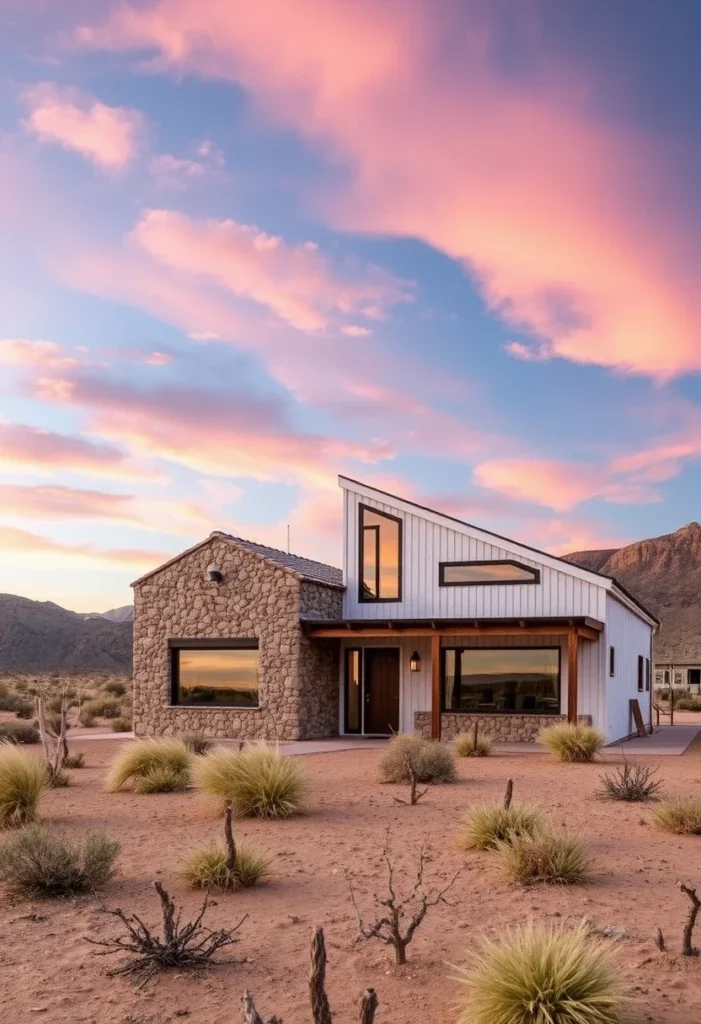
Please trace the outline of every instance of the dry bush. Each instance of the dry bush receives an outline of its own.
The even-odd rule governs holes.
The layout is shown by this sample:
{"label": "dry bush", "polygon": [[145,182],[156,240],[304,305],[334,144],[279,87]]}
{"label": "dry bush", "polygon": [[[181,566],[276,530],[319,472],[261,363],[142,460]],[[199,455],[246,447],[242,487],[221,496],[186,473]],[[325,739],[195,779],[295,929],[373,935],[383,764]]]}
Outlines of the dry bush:
{"label": "dry bush", "polygon": [[302,759],[281,754],[277,747],[261,743],[236,751],[219,746],[205,756],[196,758],[192,770],[194,786],[202,792],[219,799],[231,806],[238,817],[283,818],[299,813],[306,803],[309,788]]}
{"label": "dry bush", "polygon": [[131,732],[132,728],[131,720],[121,717],[111,720],[111,731],[119,733]]}
{"label": "dry bush", "polygon": [[584,923],[575,929],[529,924],[507,932],[502,939],[485,942],[471,968],[460,972],[459,979],[466,989],[457,1024],[622,1024],[627,1018],[628,1000],[612,958],[610,944],[592,936]]}
{"label": "dry bush", "polygon": [[39,800],[48,784],[48,777],[45,765],[36,757],[30,755],[9,744],[0,745],[0,827],[18,827],[32,822],[36,819]]}
{"label": "dry bush", "polygon": [[133,787],[135,792],[144,795],[157,793],[180,792],[188,788],[190,780],[189,773],[173,766],[165,765],[155,765],[148,769],[142,774],[135,776],[133,780]]}
{"label": "dry bush", "polygon": [[476,807],[470,811],[458,837],[458,845],[463,850],[482,849],[495,849],[500,843],[512,841],[514,837],[525,835],[532,837],[543,830],[542,816],[537,809],[526,805],[505,807],[497,803]]}
{"label": "dry bush", "polygon": [[64,760],[64,767],[68,769],[80,769],[85,767],[85,756],[81,751],[76,753],[69,753]]}
{"label": "dry bush", "polygon": [[126,684],[118,680],[109,680],[103,684],[103,690],[112,696],[117,698],[124,697],[127,692],[127,688]]}
{"label": "dry bush", "polygon": [[574,884],[588,881],[590,868],[587,845],[575,836],[553,834],[547,830],[533,835],[522,834],[498,843],[496,847],[502,869],[511,880],[522,885],[541,883],[558,884]]}
{"label": "dry bush", "polygon": [[103,696],[87,701],[82,705],[81,712],[81,722],[86,717],[113,719],[120,717],[122,713],[122,701],[114,697]]}
{"label": "dry bush", "polygon": [[490,755],[492,751],[492,741],[487,737],[477,736],[476,743],[474,733],[471,732],[459,733],[454,740],[454,748],[456,756],[461,757],[485,757]]}
{"label": "dry bush", "polygon": [[[153,780],[155,771],[163,772],[162,780],[166,779],[166,770],[176,775],[182,789],[189,784],[190,776],[191,755],[183,743],[179,739],[160,738],[140,740],[123,746],[109,768],[106,780],[106,792],[115,792],[130,781],[135,785],[146,776]],[[145,792],[153,792],[147,780]]]}
{"label": "dry bush", "polygon": [[79,724],[85,728],[89,728],[95,725],[97,717],[94,713],[85,711],[85,707],[82,707],[79,716]]}
{"label": "dry bush", "polygon": [[21,710],[23,713],[20,717],[26,718],[31,716],[33,709],[31,703],[15,693],[7,692],[7,689],[4,694],[0,694],[0,711],[18,714]]}
{"label": "dry bush", "polygon": [[16,702],[14,709],[17,719],[28,721],[28,720],[32,719],[34,712],[34,705],[30,702],[25,700]]}
{"label": "dry bush", "polygon": [[606,773],[599,777],[604,789],[600,795],[616,800],[630,802],[642,802],[652,799],[662,785],[661,781],[652,779],[658,770],[638,763],[632,764],[624,759],[624,765],[616,768],[613,774]]}
{"label": "dry bush", "polygon": [[193,851],[188,857],[181,870],[181,876],[194,888],[215,889],[233,891],[265,883],[269,877],[269,860],[254,849],[245,844],[241,845],[235,842],[233,827],[233,812],[230,806],[225,809],[224,833],[225,843]]}
{"label": "dry bush", "polygon": [[40,739],[40,735],[38,730],[34,724],[28,722],[18,721],[9,721],[11,722],[0,723],[0,741],[3,741],[15,744],[27,744],[29,745],[39,743]]}
{"label": "dry bush", "polygon": [[541,731],[538,738],[558,760],[565,762],[590,762],[605,744],[605,735],[599,730],[583,724],[562,723],[547,727]]}
{"label": "dry bush", "polygon": [[419,783],[451,783],[458,778],[452,751],[438,741],[426,740],[416,735],[402,734],[393,737],[379,758],[378,767],[382,781],[388,783],[411,783],[410,765]]}
{"label": "dry bush", "polygon": [[205,755],[211,748],[212,744],[210,740],[200,733],[196,732],[187,732],[182,735],[181,739],[190,752],[196,755]]}
{"label": "dry bush", "polygon": [[82,847],[63,842],[42,825],[31,825],[0,846],[0,880],[4,881],[12,894],[28,898],[58,896],[89,891],[109,881],[114,872],[114,862],[119,852],[119,844],[101,833],[87,833]]}
{"label": "dry bush", "polygon": [[664,831],[679,835],[701,835],[701,799],[693,797],[674,797],[660,802],[654,809],[654,820],[658,827]]}

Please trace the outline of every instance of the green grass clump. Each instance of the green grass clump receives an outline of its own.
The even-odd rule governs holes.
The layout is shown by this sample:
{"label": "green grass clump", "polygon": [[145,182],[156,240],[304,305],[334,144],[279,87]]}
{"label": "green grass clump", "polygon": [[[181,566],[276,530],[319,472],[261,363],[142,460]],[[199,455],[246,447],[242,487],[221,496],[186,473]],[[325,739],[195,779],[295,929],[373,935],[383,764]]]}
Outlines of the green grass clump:
{"label": "green grass clump", "polygon": [[48,776],[43,762],[10,744],[0,745],[0,827],[18,827],[32,822],[36,819],[39,800],[48,784]]}
{"label": "green grass clump", "polygon": [[140,792],[150,792],[163,791],[152,788],[160,782],[167,786],[169,791],[173,789],[173,778],[177,778],[178,784],[175,788],[184,788],[189,784],[190,776],[191,755],[183,743],[179,739],[163,738],[136,741],[123,746],[110,766],[106,780],[106,792],[116,792],[130,780]]}
{"label": "green grass clump", "polygon": [[270,860],[245,843],[237,844],[236,851],[236,866],[233,872],[226,869],[227,851],[223,844],[195,850],[188,856],[180,871],[181,876],[191,887],[209,890],[233,891],[264,884],[270,877]]}
{"label": "green grass clump", "polygon": [[454,740],[454,747],[456,756],[461,757],[485,757],[490,755],[492,750],[492,743],[489,738],[478,735],[476,745],[472,732],[459,733]]}
{"label": "green grass clump", "polygon": [[467,850],[478,849],[496,849],[500,843],[509,842],[522,835],[533,836],[543,830],[541,813],[535,808],[522,805],[504,808],[503,804],[492,804],[474,808],[469,814],[458,836],[458,843],[461,849]]}
{"label": "green grass clump", "polygon": [[679,835],[701,835],[701,799],[693,797],[675,797],[660,802],[654,809],[654,820],[658,827],[664,831]]}
{"label": "green grass clump", "polygon": [[142,774],[135,777],[133,783],[135,792],[144,795],[156,793],[177,792],[185,790],[189,784],[189,773],[169,765],[154,765]]}
{"label": "green grass clump", "polygon": [[182,740],[190,752],[196,755],[204,755],[210,750],[212,745],[210,740],[200,733],[196,732],[187,732],[182,735]]}
{"label": "green grass clump", "polygon": [[64,842],[54,835],[44,826],[35,823],[0,845],[0,880],[4,881],[12,894],[29,898],[58,896],[90,891],[108,881],[114,873],[114,863],[119,851],[119,844],[101,833],[88,833],[81,848]]}
{"label": "green grass clump", "polygon": [[202,792],[231,805],[236,817],[284,818],[292,816],[302,810],[308,795],[308,785],[302,759],[281,754],[276,747],[260,743],[235,751],[220,746],[203,757],[196,757],[192,770],[194,786]]}
{"label": "green grass clump", "polygon": [[586,844],[574,836],[553,834],[547,830],[532,835],[522,834],[498,843],[496,848],[502,868],[511,881],[523,885],[542,883],[555,884],[575,884],[587,881],[589,876],[589,859]]}
{"label": "green grass clump", "polygon": [[409,783],[411,779],[409,765],[411,766],[418,782],[431,784],[454,782],[458,777],[452,752],[448,747],[437,741],[423,739],[417,735],[403,734],[393,737],[379,758],[378,767],[382,781],[388,783]]}
{"label": "green grass clump", "polygon": [[547,727],[541,731],[538,738],[558,760],[565,762],[590,762],[598,752],[605,744],[605,737],[601,731],[586,725],[569,723],[562,723]]}
{"label": "green grass clump", "polygon": [[4,741],[16,744],[32,744],[39,743],[40,739],[40,735],[38,730],[34,724],[22,721],[9,721],[11,722],[0,723],[0,741]]}
{"label": "green grass clump", "polygon": [[471,968],[461,972],[460,979],[466,990],[457,1024],[624,1024],[628,1002],[612,958],[610,944],[591,936],[585,924],[574,929],[530,924],[508,931],[501,939],[486,942]]}
{"label": "green grass clump", "polygon": [[111,731],[118,733],[130,732],[132,729],[132,725],[131,721],[122,717],[111,720]]}

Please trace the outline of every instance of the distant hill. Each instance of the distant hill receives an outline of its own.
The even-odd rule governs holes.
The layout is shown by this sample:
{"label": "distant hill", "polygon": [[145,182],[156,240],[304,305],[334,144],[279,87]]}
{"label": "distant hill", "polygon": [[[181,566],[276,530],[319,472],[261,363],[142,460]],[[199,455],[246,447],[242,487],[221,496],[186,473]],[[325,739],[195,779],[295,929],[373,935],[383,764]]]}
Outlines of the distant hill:
{"label": "distant hill", "polygon": [[115,622],[133,622],[133,605],[126,605],[103,612],[78,613],[84,618],[96,619],[100,618]]}
{"label": "distant hill", "polygon": [[0,594],[0,670],[39,671],[131,671],[132,653],[132,621],[111,621],[103,616],[87,617],[65,609],[51,602],[39,602],[13,595]]}
{"label": "distant hill", "polygon": [[701,663],[701,524],[692,522],[673,533],[637,542],[619,549],[577,552],[564,556],[566,560],[591,570],[613,576],[661,620],[660,630],[655,639],[655,660],[659,663]]}

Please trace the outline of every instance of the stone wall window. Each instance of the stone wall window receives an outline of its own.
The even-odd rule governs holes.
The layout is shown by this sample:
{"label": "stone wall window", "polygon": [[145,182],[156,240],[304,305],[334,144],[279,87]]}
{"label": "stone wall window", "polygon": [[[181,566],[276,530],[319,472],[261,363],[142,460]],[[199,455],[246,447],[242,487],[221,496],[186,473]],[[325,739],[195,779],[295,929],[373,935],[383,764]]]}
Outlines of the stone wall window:
{"label": "stone wall window", "polygon": [[237,638],[222,640],[169,640],[171,667],[171,701],[173,705],[196,707],[255,708],[259,707],[259,652],[257,639]]}
{"label": "stone wall window", "polygon": [[443,711],[479,714],[530,714],[551,715],[560,713],[560,648],[469,648],[447,647],[442,649],[442,677]]}

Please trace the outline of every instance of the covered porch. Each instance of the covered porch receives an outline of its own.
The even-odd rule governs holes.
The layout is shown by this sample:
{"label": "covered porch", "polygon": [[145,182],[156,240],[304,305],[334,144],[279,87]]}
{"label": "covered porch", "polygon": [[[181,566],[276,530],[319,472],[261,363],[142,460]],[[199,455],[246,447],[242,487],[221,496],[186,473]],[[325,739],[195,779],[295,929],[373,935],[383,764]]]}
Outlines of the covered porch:
{"label": "covered porch", "polygon": [[[302,628],[309,639],[340,641],[340,734],[381,735],[392,731],[417,732],[435,739],[448,739],[478,722],[482,731],[496,739],[525,739],[532,742],[542,726],[554,721],[599,721],[604,712],[602,622],[591,618],[537,618],[507,619],[302,620]],[[474,652],[494,652],[493,662],[499,652],[535,651],[550,652],[552,665],[557,664],[557,688],[547,694],[523,694],[524,686],[509,681],[508,663],[514,656],[504,657],[496,686],[488,680],[460,688],[460,662],[481,660]],[[386,700],[386,687],[392,685],[392,658],[377,659],[375,651],[396,651],[397,702],[396,718],[385,729],[377,726],[392,715],[392,704]],[[376,670],[378,660],[383,662],[381,681]],[[379,714],[372,702],[385,700]],[[360,704],[349,705],[349,695]]]}

